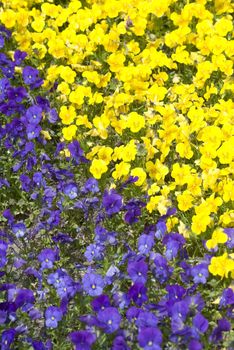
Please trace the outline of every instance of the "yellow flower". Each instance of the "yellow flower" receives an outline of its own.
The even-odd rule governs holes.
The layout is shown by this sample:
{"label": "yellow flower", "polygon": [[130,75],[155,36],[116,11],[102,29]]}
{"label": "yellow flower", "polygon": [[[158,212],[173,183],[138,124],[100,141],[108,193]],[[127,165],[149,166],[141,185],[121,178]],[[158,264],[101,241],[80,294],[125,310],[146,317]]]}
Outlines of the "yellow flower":
{"label": "yellow flower", "polygon": [[121,158],[124,160],[122,161],[129,162],[135,160],[135,157],[137,153],[137,149],[134,140],[132,140],[122,149]]}
{"label": "yellow flower", "polygon": [[11,28],[15,26],[16,19],[15,12],[13,10],[9,9],[6,10],[0,13],[0,18],[1,22],[5,25],[6,28]]}
{"label": "yellow flower", "polygon": [[101,159],[93,159],[90,167],[90,171],[94,178],[99,179],[101,178],[102,174],[105,174],[103,173],[107,172],[108,168],[106,164],[106,162]]}
{"label": "yellow flower", "polygon": [[73,106],[69,106],[68,109],[66,106],[62,106],[60,109],[60,111],[59,115],[62,120],[62,123],[66,125],[68,125],[74,122],[75,118],[76,118],[76,114],[75,109]]}
{"label": "yellow flower", "polygon": [[140,167],[136,167],[131,170],[131,175],[135,177],[136,175],[138,178],[138,179],[135,183],[136,186],[142,186],[144,183],[146,179],[146,175],[145,171],[141,168]]}
{"label": "yellow flower", "polygon": [[67,127],[64,127],[62,130],[62,131],[64,138],[64,139],[69,141],[73,139],[72,138],[76,135],[77,127],[76,125],[71,125]]}
{"label": "yellow flower", "polygon": [[177,195],[178,207],[181,211],[186,211],[193,207],[193,202],[194,198],[193,197],[190,193],[189,191],[185,191],[181,194]]}
{"label": "yellow flower", "polygon": [[71,84],[75,81],[76,73],[68,66],[60,66],[60,74],[62,79],[67,83]]}
{"label": "yellow flower", "polygon": [[124,55],[121,53],[113,53],[108,57],[107,62],[110,66],[110,70],[113,72],[117,72],[121,70],[124,65],[125,59],[126,59]]}
{"label": "yellow flower", "polygon": [[228,254],[226,253],[223,254],[223,255],[216,257],[212,257],[211,262],[208,268],[211,274],[220,276],[221,278],[225,277],[227,278],[230,271],[234,270],[234,260],[228,258]]}
{"label": "yellow flower", "polygon": [[201,233],[206,231],[208,225],[210,224],[211,220],[210,216],[205,214],[199,214],[192,217],[192,224],[191,229],[195,234],[200,235]]}
{"label": "yellow flower", "polygon": [[120,179],[121,177],[126,176],[129,174],[130,168],[130,164],[123,161],[115,165],[115,171],[112,172],[112,177],[116,180]]}
{"label": "yellow flower", "polygon": [[98,158],[104,161],[106,164],[107,165],[109,164],[112,158],[111,156],[113,152],[113,149],[111,147],[105,146],[103,146],[99,149],[98,154]]}
{"label": "yellow flower", "polygon": [[31,24],[32,28],[37,32],[42,32],[42,29],[43,31],[45,25],[45,21],[44,21],[43,17],[39,16],[38,18],[37,16]]}
{"label": "yellow flower", "polygon": [[136,133],[140,131],[141,129],[145,127],[145,118],[137,113],[138,112],[130,112],[127,119],[127,127],[130,128],[131,132]]}

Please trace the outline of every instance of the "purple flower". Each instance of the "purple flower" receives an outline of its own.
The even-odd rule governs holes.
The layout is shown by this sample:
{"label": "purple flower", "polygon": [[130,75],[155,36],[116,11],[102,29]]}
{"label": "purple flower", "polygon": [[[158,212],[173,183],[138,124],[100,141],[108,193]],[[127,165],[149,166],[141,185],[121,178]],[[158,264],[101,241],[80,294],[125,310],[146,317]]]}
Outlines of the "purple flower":
{"label": "purple flower", "polygon": [[233,249],[234,247],[234,228],[225,228],[224,231],[227,235],[228,236],[228,240],[227,240],[226,244],[228,248]]}
{"label": "purple flower", "polygon": [[55,306],[51,306],[47,308],[45,312],[45,321],[46,327],[51,328],[56,328],[58,325],[58,321],[60,321],[61,320],[63,315],[61,309]]}
{"label": "purple flower", "polygon": [[19,308],[28,304],[33,304],[35,302],[35,298],[33,292],[29,289],[19,289],[15,298],[15,304],[17,308]]}
{"label": "purple flower", "polygon": [[166,251],[165,255],[168,260],[171,260],[176,257],[178,252],[182,247],[185,242],[185,240],[183,236],[178,233],[169,233],[171,234],[166,234],[163,239],[163,243],[166,247]]}
{"label": "purple flower", "polygon": [[56,123],[56,122],[58,119],[58,114],[56,110],[56,109],[53,108],[49,110],[48,115],[48,119],[50,123]]}
{"label": "purple flower", "polygon": [[96,340],[96,338],[95,334],[91,333],[90,331],[80,330],[81,331],[76,331],[69,334],[69,337],[71,341],[75,346],[76,348],[74,349],[79,350],[90,350],[92,345]]}
{"label": "purple flower", "polygon": [[214,343],[217,343],[221,341],[223,337],[223,332],[227,332],[230,331],[231,327],[230,323],[227,319],[223,318],[223,319],[218,320],[218,326],[214,328],[210,337],[209,338],[210,341]]}
{"label": "purple flower", "polygon": [[165,234],[167,230],[167,228],[166,224],[163,220],[159,220],[157,224],[156,223],[156,228],[155,237],[158,239],[162,239],[162,238]]}
{"label": "purple flower", "polygon": [[94,178],[89,178],[86,182],[84,186],[84,189],[85,193],[90,192],[95,193],[99,192],[98,181]]}
{"label": "purple flower", "polygon": [[158,328],[152,327],[143,327],[145,328],[141,328],[138,335],[138,341],[140,346],[145,350],[161,350],[162,337],[162,333],[161,332]]}
{"label": "purple flower", "polygon": [[111,350],[130,350],[130,348],[128,347],[126,342],[123,336],[120,335],[118,336],[114,339],[113,344]]}
{"label": "purple flower", "polygon": [[23,70],[22,76],[25,83],[25,84],[30,85],[34,83],[35,83],[38,78],[39,72],[38,70],[30,66],[26,66]]}
{"label": "purple flower", "polygon": [[93,311],[97,312],[111,306],[109,297],[106,295],[101,295],[99,296],[93,300],[92,300],[91,304]]}
{"label": "purple flower", "polygon": [[3,78],[1,79],[0,80],[0,101],[3,101],[7,96],[7,92],[10,86],[9,80],[7,78]]}
{"label": "purple flower", "polygon": [[78,190],[77,186],[73,183],[71,183],[66,185],[65,184],[64,191],[63,189],[65,195],[66,195],[71,199],[72,199],[76,198],[78,194]]}
{"label": "purple flower", "polygon": [[27,54],[28,53],[18,50],[16,50],[14,54],[14,61],[17,66],[19,66],[24,59],[26,58]]}
{"label": "purple flower", "polygon": [[42,269],[51,268],[53,267],[53,263],[57,260],[58,260],[58,253],[55,251],[49,248],[44,248],[38,256],[38,260],[42,263],[41,264]]}
{"label": "purple flower", "polygon": [[88,261],[99,260],[103,258],[103,247],[97,244],[90,244],[87,248],[84,254],[84,255]]}
{"label": "purple flower", "polygon": [[36,105],[33,105],[27,109],[26,114],[25,116],[28,124],[32,124],[35,125],[39,124],[42,118],[42,109],[41,107]]}
{"label": "purple flower", "polygon": [[39,125],[31,124],[28,125],[26,130],[28,139],[31,140],[39,136],[42,129]]}
{"label": "purple flower", "polygon": [[158,319],[153,313],[148,311],[144,311],[140,310],[136,321],[136,325],[140,328],[147,327],[155,327],[158,323]]}
{"label": "purple flower", "polygon": [[184,301],[178,301],[173,305],[171,313],[172,313],[171,320],[171,327],[173,332],[181,331],[184,327],[184,323],[188,314],[189,310],[189,306],[188,302]]}
{"label": "purple flower", "polygon": [[134,306],[133,306],[129,308],[126,313],[126,318],[127,316],[128,321],[136,321],[140,312],[141,312],[141,309]]}
{"label": "purple flower", "polygon": [[5,43],[4,37],[0,34],[0,49],[4,47]]}
{"label": "purple flower", "polygon": [[100,275],[93,273],[86,273],[83,278],[82,280],[83,284],[83,289],[84,287],[85,292],[91,296],[98,296],[102,294],[104,285],[104,281],[101,275]]}
{"label": "purple flower", "polygon": [[12,230],[14,234],[15,234],[17,238],[20,238],[24,236],[26,232],[26,227],[24,223],[17,223],[12,225]]}
{"label": "purple flower", "polygon": [[74,140],[74,141],[69,144],[68,143],[68,148],[70,152],[73,159],[75,160],[76,164],[79,164],[81,162],[86,162],[86,158],[83,155],[84,152],[80,146],[79,142],[76,140]]}
{"label": "purple flower", "polygon": [[7,243],[1,240],[0,241],[0,268],[4,267],[6,265],[7,261],[7,250],[8,246]]}
{"label": "purple flower", "polygon": [[134,301],[137,305],[141,306],[144,302],[148,300],[147,294],[147,288],[143,285],[145,284],[140,283],[136,283],[132,286],[131,286],[128,292],[128,297]]}
{"label": "purple flower", "polygon": [[205,284],[209,275],[208,269],[208,265],[206,263],[202,263],[197,265],[191,268],[191,274],[193,278],[194,283],[200,283]]}
{"label": "purple flower", "polygon": [[153,272],[155,277],[160,283],[164,283],[168,280],[171,275],[173,271],[173,268],[169,266],[168,265],[166,258],[164,258],[161,254],[157,253],[156,252],[154,262],[155,266],[153,268]]}
{"label": "purple flower", "polygon": [[20,103],[23,99],[27,97],[27,92],[25,88],[23,87],[19,87],[13,88],[15,87],[10,87],[7,92],[8,98],[9,100],[13,100],[18,103]]}
{"label": "purple flower", "polygon": [[197,313],[193,319],[193,325],[195,328],[199,333],[205,333],[207,331],[209,324],[208,320],[200,313]]}
{"label": "purple flower", "polygon": [[105,191],[103,198],[103,205],[108,215],[112,215],[119,212],[121,210],[122,206],[122,197],[114,190],[110,190],[109,192]]}
{"label": "purple flower", "polygon": [[226,307],[228,305],[233,305],[234,303],[234,293],[232,289],[230,288],[228,288],[223,291],[222,296],[220,300],[220,306],[222,307]]}
{"label": "purple flower", "polygon": [[197,340],[196,339],[192,339],[189,343],[189,345],[188,350],[202,350],[203,348],[202,344]]}
{"label": "purple flower", "polygon": [[12,343],[13,343],[16,333],[15,329],[11,328],[12,329],[5,330],[2,332],[1,337],[1,350],[9,350]]}
{"label": "purple flower", "polygon": [[134,283],[138,283],[139,282],[145,284],[147,280],[147,275],[148,267],[147,262],[146,264],[144,260],[140,260],[140,261],[129,262],[128,266],[127,270],[130,277]]}
{"label": "purple flower", "polygon": [[112,333],[119,329],[119,328],[121,321],[121,316],[116,308],[112,307],[108,307],[103,310],[100,310],[97,315],[97,319],[99,322],[99,326],[104,329],[104,332],[107,333]]}
{"label": "purple flower", "polygon": [[138,242],[138,251],[142,254],[148,254],[152,248],[154,244],[154,237],[151,235],[145,234],[143,234],[139,237]]}

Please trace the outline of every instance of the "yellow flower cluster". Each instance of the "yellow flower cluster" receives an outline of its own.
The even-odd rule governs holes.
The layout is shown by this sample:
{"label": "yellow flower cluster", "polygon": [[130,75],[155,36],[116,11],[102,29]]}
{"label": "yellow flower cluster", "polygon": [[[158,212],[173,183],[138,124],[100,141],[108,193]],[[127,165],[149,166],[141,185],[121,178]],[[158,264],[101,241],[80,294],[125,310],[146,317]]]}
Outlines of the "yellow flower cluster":
{"label": "yellow flower cluster", "polygon": [[[64,1],[62,5],[54,5],[52,1],[32,0],[5,0],[0,20],[7,28],[14,29],[14,36],[19,48],[28,52],[45,72],[44,88],[50,88],[57,81],[57,104],[60,108],[59,114],[61,121],[61,137],[68,141],[75,138],[85,143],[89,148],[86,155],[91,161],[90,171],[95,178],[100,179],[106,173],[116,181],[124,181],[129,175],[138,176],[137,186],[148,193],[149,198],[147,208],[149,212],[158,211],[163,215],[170,206],[177,206],[182,214],[180,222],[174,222],[182,232],[191,232],[197,235],[214,232],[207,244],[211,249],[226,242],[226,235],[217,231],[221,226],[230,227],[234,224],[234,214],[230,205],[234,199],[234,104],[233,100],[234,88],[233,70],[234,56],[234,30],[232,18],[234,6],[231,0],[197,0],[193,1],[169,0],[160,1],[150,0],[88,0],[86,5],[76,0]],[[213,258],[211,265],[211,272],[228,257]],[[227,271],[217,274],[226,275]]]}

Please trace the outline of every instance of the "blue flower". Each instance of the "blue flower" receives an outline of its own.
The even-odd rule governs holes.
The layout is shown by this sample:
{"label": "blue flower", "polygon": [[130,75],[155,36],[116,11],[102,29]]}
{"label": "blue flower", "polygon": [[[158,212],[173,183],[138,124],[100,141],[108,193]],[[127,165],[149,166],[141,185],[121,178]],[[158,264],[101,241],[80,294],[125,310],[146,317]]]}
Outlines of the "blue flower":
{"label": "blue flower", "polygon": [[225,228],[224,231],[227,235],[228,236],[228,240],[227,240],[226,244],[228,248],[233,249],[234,247],[234,228]]}
{"label": "blue flower", "polygon": [[224,289],[220,300],[220,304],[218,304],[222,307],[225,307],[229,305],[233,305],[234,303],[234,293],[232,289],[230,288]]}
{"label": "blue flower", "polygon": [[42,109],[41,107],[36,105],[33,105],[27,109],[26,114],[26,119],[28,124],[36,125],[39,124],[42,118]]}
{"label": "blue flower", "polygon": [[151,235],[143,234],[139,237],[138,242],[138,251],[142,254],[148,254],[152,248],[154,244],[154,237]]}
{"label": "blue flower", "polygon": [[141,261],[134,261],[129,263],[128,266],[127,270],[130,277],[134,283],[135,283],[139,282],[145,284],[147,280],[147,275],[148,267],[147,262],[146,264],[144,260],[139,260]]}
{"label": "blue flower", "polygon": [[81,331],[76,331],[69,334],[69,337],[72,342],[75,346],[75,350],[91,350],[92,344],[96,341],[96,337],[95,334],[91,333],[90,331],[80,330]]}
{"label": "blue flower", "polygon": [[112,307],[108,307],[103,310],[100,310],[97,315],[97,320],[100,322],[99,325],[102,329],[103,328],[105,333],[112,333],[119,329],[119,328],[121,321],[121,316],[116,308]]}
{"label": "blue flower", "polygon": [[86,249],[84,255],[88,261],[99,260],[103,258],[103,247],[97,244],[90,244]]}
{"label": "blue flower", "polygon": [[85,193],[90,192],[95,193],[99,192],[98,181],[94,178],[89,178],[86,182],[84,186],[84,191]]}
{"label": "blue flower", "polygon": [[93,300],[92,300],[91,304],[92,308],[95,312],[97,312],[111,306],[109,297],[106,295],[101,295],[99,296]]}
{"label": "blue flower", "polygon": [[58,325],[58,321],[60,321],[61,320],[63,315],[62,311],[58,307],[54,306],[51,306],[47,308],[45,312],[45,321],[46,327],[51,328],[56,328]]}
{"label": "blue flower", "polygon": [[194,283],[200,283],[205,284],[209,275],[208,269],[208,265],[205,263],[201,263],[191,268],[191,274],[193,278]]}
{"label": "blue flower", "polygon": [[15,329],[11,328],[10,329],[4,330],[1,335],[1,350],[9,350],[11,348],[11,344],[13,343],[16,333]]}
{"label": "blue flower", "polygon": [[138,341],[140,346],[145,350],[161,350],[162,337],[162,333],[161,332],[158,328],[154,327],[143,327],[145,328],[141,328],[138,335]]}
{"label": "blue flower", "polygon": [[148,300],[147,293],[147,288],[143,285],[145,284],[140,283],[136,283],[132,286],[131,286],[128,292],[128,296],[130,300],[131,298],[137,305],[141,306],[144,302]]}
{"label": "blue flower", "polygon": [[111,350],[130,350],[130,348],[128,347],[126,342],[123,336],[120,335],[118,336],[114,339],[113,344]]}
{"label": "blue flower", "polygon": [[42,129],[39,125],[31,124],[28,125],[26,130],[28,139],[30,140],[34,139],[39,136]]}
{"label": "blue flower", "polygon": [[108,215],[112,215],[119,212],[121,210],[122,206],[122,197],[114,190],[110,190],[109,192],[105,191],[103,198],[103,205]]}
{"label": "blue flower", "polygon": [[26,232],[26,227],[24,223],[17,223],[12,225],[12,230],[14,234],[15,234],[17,238],[20,238],[24,236]]}
{"label": "blue flower", "polygon": [[185,242],[185,240],[183,236],[177,233],[168,233],[170,234],[166,234],[163,239],[163,243],[166,247],[166,251],[165,255],[168,260],[171,260],[177,256],[178,252],[182,247]]}
{"label": "blue flower", "polygon": [[22,76],[25,83],[25,84],[30,85],[31,85],[37,81],[39,75],[39,71],[37,69],[30,66],[25,66],[23,70]]}
{"label": "blue flower", "polygon": [[171,275],[173,271],[173,268],[168,265],[166,258],[164,258],[161,254],[157,253],[156,253],[154,257],[155,257],[154,262],[155,266],[153,268],[153,272],[155,277],[160,283],[164,283],[168,280]]}
{"label": "blue flower", "polygon": [[0,102],[2,102],[7,96],[7,92],[10,86],[9,80],[7,78],[3,78],[1,79],[0,80]]}
{"label": "blue flower", "polygon": [[38,256],[38,260],[42,263],[41,264],[42,269],[51,268],[53,267],[53,263],[57,260],[58,260],[58,255],[57,251],[55,251],[49,248],[44,248]]}
{"label": "blue flower", "polygon": [[205,333],[207,331],[209,324],[208,320],[200,313],[198,313],[194,316],[193,321],[193,325],[198,332],[201,333]]}
{"label": "blue flower", "polygon": [[86,273],[82,279],[84,291],[91,296],[97,296],[102,294],[104,285],[104,281],[101,275],[99,275],[95,273]]}
{"label": "blue flower", "polygon": [[14,61],[17,66],[19,66],[24,59],[26,58],[27,54],[28,53],[18,50],[16,50],[14,54]]}
{"label": "blue flower", "polygon": [[75,199],[77,197],[78,193],[78,189],[76,185],[77,184],[71,183],[69,184],[68,184],[64,186],[64,191],[63,189],[64,194],[68,196],[71,199]]}

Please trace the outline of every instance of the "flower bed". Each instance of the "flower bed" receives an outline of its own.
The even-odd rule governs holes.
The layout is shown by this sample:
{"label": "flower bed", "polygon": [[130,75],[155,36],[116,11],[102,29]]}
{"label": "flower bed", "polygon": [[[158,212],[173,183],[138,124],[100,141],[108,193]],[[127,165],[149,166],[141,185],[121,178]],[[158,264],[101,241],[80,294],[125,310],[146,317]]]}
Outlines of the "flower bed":
{"label": "flower bed", "polygon": [[229,1],[153,1],[149,0],[113,1],[12,1],[4,1],[0,16],[0,119],[0,199],[1,205],[0,230],[0,315],[1,349],[62,349],[146,349],[230,349],[234,348],[233,319],[234,292],[233,287],[234,266],[233,189],[234,140],[233,63],[233,4]]}

